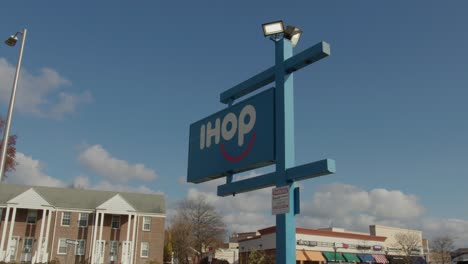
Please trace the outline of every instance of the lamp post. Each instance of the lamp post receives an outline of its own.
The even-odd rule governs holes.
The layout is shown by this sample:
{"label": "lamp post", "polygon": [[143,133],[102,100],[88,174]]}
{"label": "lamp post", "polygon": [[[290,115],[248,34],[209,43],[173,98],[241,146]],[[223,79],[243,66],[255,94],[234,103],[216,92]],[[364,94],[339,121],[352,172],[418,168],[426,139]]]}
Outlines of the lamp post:
{"label": "lamp post", "polygon": [[4,43],[9,46],[14,46],[18,39],[18,35],[22,35],[22,38],[16,70],[10,99],[5,129],[2,142],[3,142],[0,161],[0,184],[2,182],[5,167],[5,163],[8,144],[9,135],[11,124],[12,114],[15,101],[17,85],[19,77],[25,41],[26,39],[27,29],[23,29],[23,32],[18,32],[8,38]]}

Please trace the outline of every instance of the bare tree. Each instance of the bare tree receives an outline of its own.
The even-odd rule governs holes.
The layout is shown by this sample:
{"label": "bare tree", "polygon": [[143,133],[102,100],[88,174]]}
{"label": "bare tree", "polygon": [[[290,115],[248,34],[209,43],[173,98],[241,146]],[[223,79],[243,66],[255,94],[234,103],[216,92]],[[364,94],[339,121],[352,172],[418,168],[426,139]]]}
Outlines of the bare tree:
{"label": "bare tree", "polygon": [[452,250],[453,252],[454,246],[454,240],[452,237],[445,235],[447,236],[443,236],[435,237],[431,242],[431,246],[432,252],[431,256],[434,262],[440,264],[444,264],[451,263],[451,258],[450,254]]}
{"label": "bare tree", "polygon": [[176,218],[172,223],[171,228],[169,232],[171,235],[172,241],[172,250],[174,254],[174,258],[177,259],[179,264],[188,264],[190,258],[195,254],[191,248],[192,241],[191,240],[191,226],[180,219]]}
{"label": "bare tree", "polygon": [[402,252],[404,257],[405,263],[410,264],[412,263],[411,256],[412,252],[418,250],[422,245],[422,240],[420,236],[416,233],[412,232],[399,232],[401,233],[396,233],[394,236],[395,244],[394,246],[399,248]]}
{"label": "bare tree", "polygon": [[225,232],[225,225],[221,215],[213,206],[206,202],[205,198],[202,196],[198,196],[197,198],[184,200],[178,203],[178,210],[173,223],[182,237],[177,237],[179,234],[172,232],[173,248],[176,255],[180,254],[176,251],[181,250],[181,247],[185,247],[184,251],[188,256],[190,251],[195,254],[201,259],[204,252],[207,252],[208,247],[217,247],[223,243]]}

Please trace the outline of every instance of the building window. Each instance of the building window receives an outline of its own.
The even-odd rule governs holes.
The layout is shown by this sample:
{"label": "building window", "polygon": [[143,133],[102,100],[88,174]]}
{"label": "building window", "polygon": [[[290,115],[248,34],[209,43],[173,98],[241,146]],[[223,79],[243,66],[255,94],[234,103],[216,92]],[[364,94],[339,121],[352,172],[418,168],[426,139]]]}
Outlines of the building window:
{"label": "building window", "polygon": [[85,255],[86,241],[87,240],[77,240],[78,244],[75,247],[75,255],[81,256]]}
{"label": "building window", "polygon": [[141,255],[139,256],[144,257],[149,257],[149,243],[147,242],[141,242]]}
{"label": "building window", "polygon": [[115,241],[110,241],[110,246],[109,244],[110,250],[110,256],[117,256],[118,254],[118,241],[117,241],[113,240]]}
{"label": "building window", "polygon": [[36,224],[37,218],[37,210],[28,210],[27,219],[27,224]]}
{"label": "building window", "polygon": [[112,215],[112,219],[111,226],[112,229],[119,229],[120,227],[120,215]]}
{"label": "building window", "polygon": [[70,226],[71,218],[71,212],[62,212],[62,220],[61,225],[64,226]]}
{"label": "building window", "polygon": [[33,244],[34,242],[34,238],[32,237],[25,237],[24,240],[23,244],[23,248],[22,252],[25,253],[32,253]]}
{"label": "building window", "polygon": [[150,231],[151,227],[151,217],[149,216],[144,216],[143,219],[143,231]]}
{"label": "building window", "polygon": [[67,253],[67,248],[66,239],[64,238],[60,238],[58,242],[58,249],[57,254],[62,255],[66,255]]}
{"label": "building window", "polygon": [[80,227],[87,227],[88,225],[88,218],[89,214],[87,213],[80,213],[80,215],[78,225]]}

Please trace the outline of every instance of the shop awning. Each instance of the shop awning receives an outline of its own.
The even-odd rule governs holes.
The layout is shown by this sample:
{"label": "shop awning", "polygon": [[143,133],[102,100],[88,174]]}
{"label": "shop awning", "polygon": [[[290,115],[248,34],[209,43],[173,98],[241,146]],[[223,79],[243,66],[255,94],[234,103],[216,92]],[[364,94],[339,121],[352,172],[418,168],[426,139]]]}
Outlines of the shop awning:
{"label": "shop awning", "polygon": [[349,253],[342,253],[347,262],[352,262],[359,263],[362,261],[355,255],[357,254]]}
{"label": "shop awning", "polygon": [[341,253],[337,252],[322,252],[322,253],[325,257],[328,262],[344,262],[346,261]]}
{"label": "shop awning", "polygon": [[413,264],[426,264],[426,260],[423,257],[419,256],[412,256],[411,259]]}
{"label": "shop awning", "polygon": [[373,257],[369,254],[364,254],[360,253],[362,254],[357,254],[358,256],[361,260],[361,262],[374,263],[375,263],[375,261]]}
{"label": "shop awning", "polygon": [[300,250],[296,250],[296,261],[306,261],[307,259],[306,254],[305,256],[305,251]]}
{"label": "shop awning", "polygon": [[379,263],[384,264],[389,263],[389,262],[385,256],[386,255],[373,254],[372,256],[375,260],[376,263]]}
{"label": "shop awning", "polygon": [[325,260],[321,253],[316,251],[298,250],[296,252],[296,260],[303,261],[313,261],[324,262]]}

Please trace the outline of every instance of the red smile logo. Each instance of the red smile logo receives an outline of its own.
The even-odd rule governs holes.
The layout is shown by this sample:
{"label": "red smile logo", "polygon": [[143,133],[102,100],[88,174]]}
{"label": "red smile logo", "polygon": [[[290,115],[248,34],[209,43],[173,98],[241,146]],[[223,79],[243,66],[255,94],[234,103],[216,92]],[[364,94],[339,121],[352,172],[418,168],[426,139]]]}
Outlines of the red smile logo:
{"label": "red smile logo", "polygon": [[240,161],[246,157],[253,146],[254,142],[256,138],[256,133],[254,132],[253,131],[252,136],[247,147],[240,155],[236,156],[231,156],[226,150],[224,144],[220,144],[221,151],[225,159],[231,162],[236,162]]}

